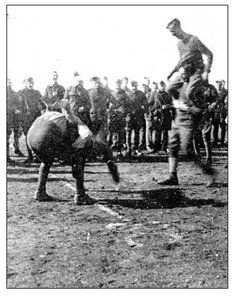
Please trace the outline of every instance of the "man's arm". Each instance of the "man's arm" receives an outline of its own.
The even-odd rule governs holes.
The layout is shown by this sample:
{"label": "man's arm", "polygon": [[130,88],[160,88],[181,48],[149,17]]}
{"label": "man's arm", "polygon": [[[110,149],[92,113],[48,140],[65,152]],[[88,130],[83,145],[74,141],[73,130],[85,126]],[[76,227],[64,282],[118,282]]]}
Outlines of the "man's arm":
{"label": "man's arm", "polygon": [[207,63],[206,63],[204,71],[209,73],[210,72],[213,60],[213,54],[200,40],[196,37],[194,37],[194,41],[196,44],[197,50],[201,52],[201,53],[207,57]]}

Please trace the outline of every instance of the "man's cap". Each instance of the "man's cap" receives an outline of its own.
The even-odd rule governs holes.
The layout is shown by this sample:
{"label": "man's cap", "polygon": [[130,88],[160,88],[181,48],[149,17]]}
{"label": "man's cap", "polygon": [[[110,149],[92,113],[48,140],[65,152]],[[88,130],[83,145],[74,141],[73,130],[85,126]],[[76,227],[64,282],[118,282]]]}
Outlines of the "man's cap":
{"label": "man's cap", "polygon": [[158,85],[158,83],[154,81],[151,83],[154,85]]}
{"label": "man's cap", "polygon": [[170,22],[169,22],[166,28],[170,30],[173,30],[180,27],[180,21],[176,18],[175,18]]}
{"label": "man's cap", "polygon": [[117,79],[115,82],[115,84],[120,85],[121,85],[122,81],[121,79]]}
{"label": "man's cap", "polygon": [[92,82],[99,82],[100,80],[100,78],[96,76],[94,77],[93,77],[89,80]]}
{"label": "man's cap", "polygon": [[81,75],[79,74],[76,70],[73,74],[74,77],[79,76]]}
{"label": "man's cap", "polygon": [[129,80],[128,77],[123,77],[122,80],[127,80],[128,81]]}
{"label": "man's cap", "polygon": [[159,85],[164,86],[166,86],[166,83],[165,82],[161,80],[159,83]]}
{"label": "man's cap", "polygon": [[218,80],[215,82],[218,84],[222,84],[222,81]]}
{"label": "man's cap", "polygon": [[138,86],[138,82],[134,80],[131,81],[131,86]]}
{"label": "man's cap", "polygon": [[103,77],[104,80],[108,80],[108,77],[106,76]]}
{"label": "man's cap", "polygon": [[225,80],[221,80],[222,83],[225,84]]}
{"label": "man's cap", "polygon": [[30,75],[29,77],[25,78],[23,82],[25,83],[29,82],[33,82],[34,81],[32,77]]}
{"label": "man's cap", "polygon": [[150,80],[150,78],[146,76],[145,75],[144,80]]}

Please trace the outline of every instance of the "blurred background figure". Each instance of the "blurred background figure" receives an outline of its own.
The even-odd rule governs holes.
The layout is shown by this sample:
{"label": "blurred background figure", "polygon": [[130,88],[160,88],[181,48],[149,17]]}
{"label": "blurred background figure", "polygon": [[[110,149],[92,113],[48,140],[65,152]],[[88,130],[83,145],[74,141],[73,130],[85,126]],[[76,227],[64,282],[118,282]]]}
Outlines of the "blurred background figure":
{"label": "blurred background figure", "polygon": [[[39,117],[46,109],[47,105],[43,102],[41,93],[37,90],[34,89],[34,81],[32,77],[29,77],[24,80],[25,86],[25,88],[19,91],[18,94],[20,98],[22,105],[22,110],[23,116],[21,124],[22,125],[22,129],[26,139],[26,146],[27,144],[27,133],[32,124],[38,116]],[[28,156],[25,162],[30,164],[33,160],[33,156],[31,151],[27,145],[28,152]]]}
{"label": "blurred background figure", "polygon": [[72,86],[68,87],[64,95],[64,99],[67,99],[69,103],[71,111],[75,116],[79,117],[84,124],[89,125],[90,123],[90,118],[89,116],[91,105],[90,97],[88,91],[84,88],[82,79],[78,72],[74,72],[73,77],[73,82]]}
{"label": "blurred background figure", "polygon": [[[129,95],[129,108],[130,112],[126,118],[126,139],[127,153],[130,157],[132,152],[134,156],[135,155],[139,156],[142,154],[139,150],[139,137],[140,131],[143,127],[145,119],[144,117],[146,112],[147,112],[147,100],[145,95],[142,91],[138,90],[138,85],[137,81],[131,81],[132,90]],[[132,141],[132,132],[134,132],[134,136]]]}
{"label": "blurred background figure", "polygon": [[217,106],[215,110],[212,123],[213,125],[213,147],[219,147],[219,139],[220,141],[220,147],[224,147],[226,133],[226,129],[227,105],[226,103],[228,95],[228,92],[225,87],[225,82],[226,81],[222,80],[220,81],[216,81],[217,84],[218,98]]}
{"label": "blurred background figure", "polygon": [[150,153],[154,152],[155,147],[154,146],[155,132],[156,128],[154,124],[154,105],[156,100],[158,88],[158,84],[156,82],[152,82],[151,89],[151,90],[148,94],[147,99],[148,107],[148,111],[145,115],[146,127],[146,149],[148,153]]}
{"label": "blurred background figure", "polygon": [[19,139],[21,135],[20,124],[20,122],[22,114],[22,107],[21,103],[17,94],[12,88],[12,83],[10,79],[8,79],[7,82],[7,163],[10,164],[15,164],[15,162],[10,158],[9,149],[9,139],[12,132],[13,130],[14,136],[14,144],[13,142],[14,149],[14,153],[20,156],[20,157],[24,156],[19,147]]}
{"label": "blurred background figure", "polygon": [[117,155],[121,157],[122,156],[122,152],[123,146],[125,142],[125,135],[126,117],[128,113],[129,115],[129,98],[125,90],[122,89],[121,86],[122,81],[118,78],[115,83],[115,91],[114,89],[113,95],[115,99],[114,103],[110,104],[109,113],[109,135],[111,139],[115,134],[116,140],[113,144],[112,147],[117,149]]}
{"label": "blurred background figure", "polygon": [[64,97],[65,89],[64,87],[58,84],[58,73],[55,71],[53,71],[52,74],[52,80],[51,84],[46,87],[45,93],[43,99],[46,103],[47,105],[47,109],[50,111],[54,111],[61,112],[60,102],[63,98]]}

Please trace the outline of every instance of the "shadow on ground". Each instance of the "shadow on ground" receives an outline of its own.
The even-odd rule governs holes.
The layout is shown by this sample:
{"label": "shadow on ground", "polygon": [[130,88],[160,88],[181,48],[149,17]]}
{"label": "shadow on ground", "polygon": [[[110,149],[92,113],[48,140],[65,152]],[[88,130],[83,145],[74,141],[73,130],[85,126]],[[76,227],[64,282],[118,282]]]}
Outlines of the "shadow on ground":
{"label": "shadow on ground", "polygon": [[190,199],[185,196],[183,191],[179,189],[175,188],[166,188],[162,189],[147,191],[149,190],[133,191],[125,191],[121,193],[126,194],[135,194],[135,193],[141,197],[141,199],[128,198],[126,199],[105,200],[101,200],[101,202],[105,202],[111,205],[118,205],[124,207],[143,209],[150,209],[165,208],[169,209],[173,208],[192,207],[200,207],[208,205],[211,205],[215,207],[223,207],[227,205],[227,202],[223,202],[217,201],[213,199]]}

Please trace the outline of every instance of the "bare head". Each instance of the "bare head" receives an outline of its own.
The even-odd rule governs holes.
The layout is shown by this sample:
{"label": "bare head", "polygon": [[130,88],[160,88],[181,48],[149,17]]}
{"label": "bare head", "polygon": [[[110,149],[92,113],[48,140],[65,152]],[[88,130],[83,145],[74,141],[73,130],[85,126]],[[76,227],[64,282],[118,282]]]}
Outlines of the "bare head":
{"label": "bare head", "polygon": [[53,83],[56,83],[58,79],[58,73],[55,71],[53,71],[52,74],[52,79]]}
{"label": "bare head", "polygon": [[166,83],[164,81],[160,81],[159,86],[158,84],[158,89],[161,91],[166,91]]}
{"label": "bare head", "polygon": [[74,75],[74,85],[78,85],[80,83],[81,79],[81,77],[78,72],[74,72],[73,77]]}
{"label": "bare head", "polygon": [[115,89],[118,90],[121,88],[122,80],[121,79],[117,79],[115,82]]}
{"label": "bare head", "polygon": [[133,93],[135,90],[136,92],[138,88],[138,84],[137,81],[133,80],[132,82],[131,80],[131,85]]}
{"label": "bare head", "polygon": [[10,88],[12,87],[12,81],[9,79],[7,79],[7,87]]}
{"label": "bare head", "polygon": [[183,32],[181,28],[181,24],[179,20],[176,18],[174,19],[170,22],[168,24],[166,28],[171,32],[171,34],[179,39],[181,39],[183,36]]}
{"label": "bare head", "polygon": [[122,87],[127,87],[129,79],[127,78],[129,77],[123,77],[122,80]]}
{"label": "bare head", "polygon": [[109,77],[105,76],[103,78],[103,85],[104,87],[108,87],[108,78]]}
{"label": "bare head", "polygon": [[152,91],[157,91],[158,87],[158,83],[156,82],[152,82]]}
{"label": "bare head", "polygon": [[144,84],[148,86],[150,85],[150,78],[148,77],[144,77]]}
{"label": "bare head", "polygon": [[99,77],[95,76],[97,77],[92,77],[90,80],[90,81],[92,84],[93,88],[97,89],[98,88],[101,86],[101,82]]}
{"label": "bare head", "polygon": [[29,77],[24,80],[26,88],[31,89],[33,89],[34,83],[34,81],[32,77]]}

